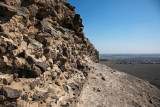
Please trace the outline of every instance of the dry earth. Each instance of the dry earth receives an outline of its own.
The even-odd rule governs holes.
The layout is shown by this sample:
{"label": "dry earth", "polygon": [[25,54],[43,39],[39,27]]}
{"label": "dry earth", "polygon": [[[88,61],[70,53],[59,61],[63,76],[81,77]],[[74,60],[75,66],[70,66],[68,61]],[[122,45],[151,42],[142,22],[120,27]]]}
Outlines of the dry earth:
{"label": "dry earth", "polygon": [[82,92],[78,102],[77,107],[160,107],[160,91],[155,87],[147,82],[144,81],[140,79],[125,73],[114,70],[104,65],[96,63],[89,61],[89,65],[93,68],[88,77],[88,80],[85,85]]}

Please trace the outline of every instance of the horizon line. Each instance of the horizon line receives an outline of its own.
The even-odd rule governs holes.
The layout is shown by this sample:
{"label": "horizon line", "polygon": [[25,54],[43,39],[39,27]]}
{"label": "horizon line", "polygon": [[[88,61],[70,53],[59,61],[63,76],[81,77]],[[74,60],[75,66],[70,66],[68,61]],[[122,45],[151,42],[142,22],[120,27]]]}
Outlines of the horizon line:
{"label": "horizon line", "polygon": [[160,53],[98,53],[101,54],[160,54]]}

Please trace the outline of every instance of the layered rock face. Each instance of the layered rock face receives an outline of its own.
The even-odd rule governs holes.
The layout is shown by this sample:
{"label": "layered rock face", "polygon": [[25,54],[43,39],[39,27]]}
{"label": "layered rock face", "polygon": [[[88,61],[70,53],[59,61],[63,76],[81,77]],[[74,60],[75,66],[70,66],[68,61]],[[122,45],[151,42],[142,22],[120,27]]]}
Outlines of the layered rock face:
{"label": "layered rock face", "polygon": [[98,52],[90,42],[84,35],[83,30],[83,26],[81,17],[74,11],[75,7],[72,6],[64,0],[1,0],[0,5],[0,105],[3,105],[10,106],[8,105],[25,107],[26,106],[37,106],[44,107],[49,106],[57,107],[61,106],[65,107],[69,106],[73,106],[77,99],[79,95],[87,76],[88,72],[90,68],[86,65],[85,58],[86,57],[90,58],[92,61],[97,62],[98,60]]}

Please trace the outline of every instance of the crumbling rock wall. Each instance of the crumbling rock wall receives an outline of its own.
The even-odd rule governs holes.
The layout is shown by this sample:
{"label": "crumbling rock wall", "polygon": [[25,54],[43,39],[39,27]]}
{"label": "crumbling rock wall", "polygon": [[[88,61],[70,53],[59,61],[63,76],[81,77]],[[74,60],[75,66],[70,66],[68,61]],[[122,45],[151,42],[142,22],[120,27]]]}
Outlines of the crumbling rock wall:
{"label": "crumbling rock wall", "polygon": [[25,106],[29,105],[36,106],[36,105],[41,106],[70,106],[74,105],[87,76],[89,69],[85,62],[85,56],[96,62],[98,61],[98,52],[86,37],[84,37],[82,20],[79,14],[75,14],[74,7],[72,6],[64,0],[1,0],[0,5],[0,86],[0,104],[4,105],[21,106]]}

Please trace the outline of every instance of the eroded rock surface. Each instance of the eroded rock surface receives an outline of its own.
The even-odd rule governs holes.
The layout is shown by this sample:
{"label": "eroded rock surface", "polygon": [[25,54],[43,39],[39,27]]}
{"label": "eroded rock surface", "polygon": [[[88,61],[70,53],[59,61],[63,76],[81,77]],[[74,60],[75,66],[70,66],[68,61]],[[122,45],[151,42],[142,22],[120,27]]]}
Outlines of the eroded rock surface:
{"label": "eroded rock surface", "polygon": [[87,56],[92,60],[96,62],[98,61],[98,51],[94,47],[84,35],[83,30],[83,26],[81,17],[74,11],[75,7],[72,6],[64,0],[1,0],[0,3],[0,85],[2,86],[1,90],[0,99],[1,100],[0,104],[5,105],[11,105],[15,106],[15,104],[22,106],[37,106],[41,107],[46,106],[58,107],[63,106],[63,107],[74,106],[75,102],[76,102],[87,76],[89,69],[84,58]]}

